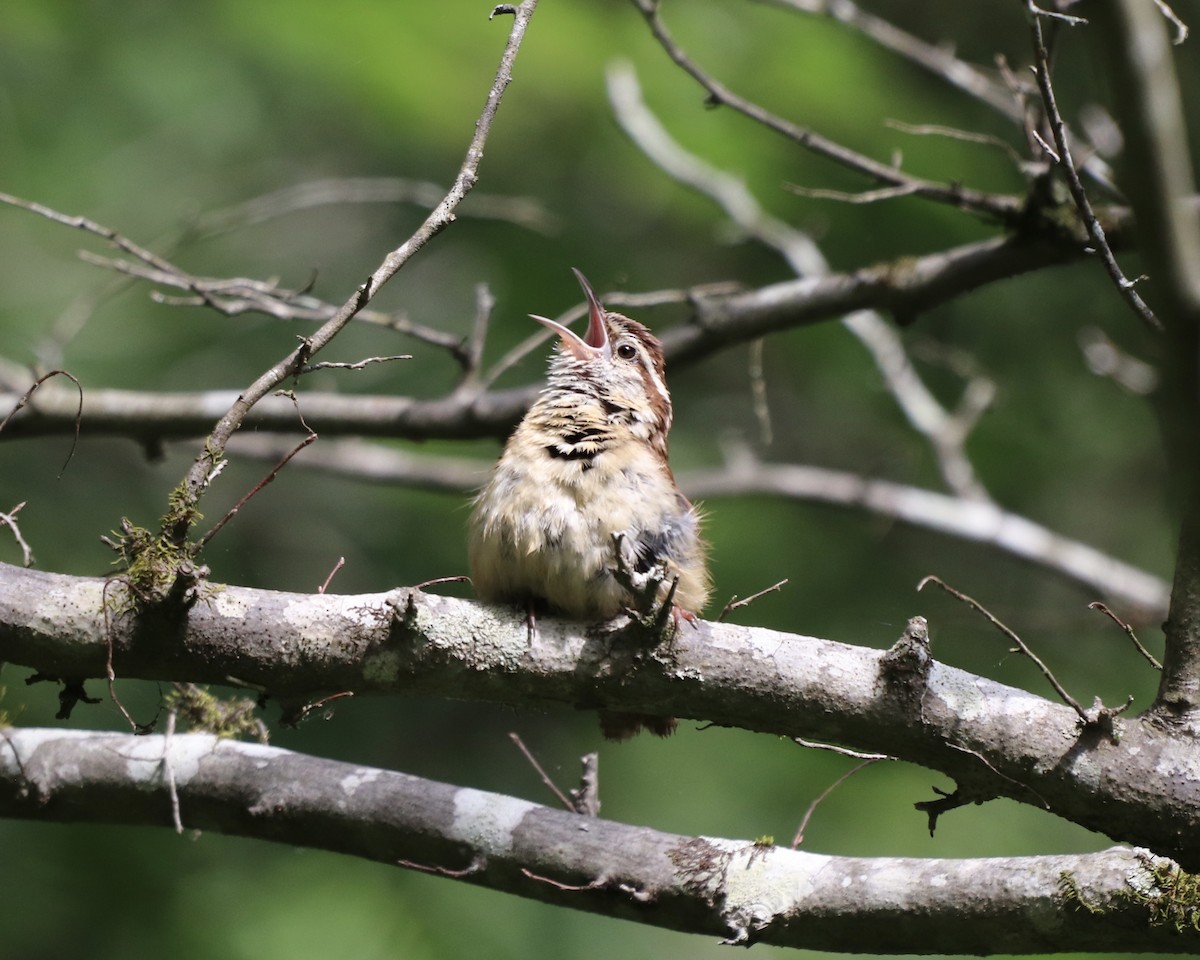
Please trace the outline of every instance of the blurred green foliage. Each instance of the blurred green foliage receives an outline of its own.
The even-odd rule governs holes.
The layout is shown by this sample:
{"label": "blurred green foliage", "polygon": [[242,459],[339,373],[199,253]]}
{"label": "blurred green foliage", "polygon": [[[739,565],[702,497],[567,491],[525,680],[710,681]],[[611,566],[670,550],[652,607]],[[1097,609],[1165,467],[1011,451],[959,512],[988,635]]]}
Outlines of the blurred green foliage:
{"label": "blurred green foliage", "polygon": [[[173,249],[201,213],[320,177],[401,176],[448,184],[456,171],[509,28],[485,3],[393,4],[266,0],[194,4],[27,2],[8,8],[0,38],[0,190],[98,220],[206,275],[272,277],[339,302],[424,215],[410,205],[321,207]],[[478,191],[534,198],[561,224],[549,235],[465,214],[382,293],[381,304],[444,331],[468,331],[478,282],[497,296],[489,357],[530,333],[525,313],[561,311],[578,297],[568,266],[580,265],[600,289],[645,290],[727,279],[753,286],[788,276],[774,253],[736,241],[708,201],[669,181],[625,139],[606,107],[603,70],[615,58],[633,62],[652,106],[686,146],[741,177],[775,214],[815,234],[839,270],[985,237],[990,227],[916,199],[853,207],[787,193],[784,182],[852,190],[870,185],[723,110],[706,109],[696,86],[667,62],[628,3],[542,0],[484,158]],[[459,956],[716,957],[711,942],[530,903],[370,863],[215,836],[181,840],[166,830],[59,827],[0,822],[7,892],[0,916],[0,955],[33,959],[82,952],[97,960],[170,952],[187,957]],[[1155,681],[1112,626],[1087,610],[1088,593],[986,549],[826,507],[750,497],[707,504],[718,601],[789,577],[791,585],[740,613],[743,621],[883,648],[916,612],[928,616],[939,659],[1049,695],[1043,680],[979,619],[944,596],[912,593],[920,576],[936,572],[978,598],[1031,642],[1081,700],[1151,697]],[[904,333],[921,356],[960,352],[998,383],[998,397],[969,444],[983,478],[1000,504],[1166,576],[1173,531],[1163,503],[1161,454],[1146,401],[1086,372],[1077,340],[1083,327],[1097,327],[1134,354],[1146,354],[1145,336],[1093,263],[996,284],[932,311]],[[984,146],[898,132],[884,120],[938,124],[1019,139],[996,115],[833,23],[739,0],[666,4],[667,19],[693,55],[740,92],[799,122],[880,159],[900,152],[912,172],[992,190],[1020,191],[1022,181],[1002,152]],[[238,389],[280,357],[306,328],[255,316],[232,318],[152,303],[144,286],[119,283],[73,255],[98,243],[12,208],[0,208],[0,354],[12,362],[67,368],[89,388]],[[333,588],[350,594],[465,572],[463,499],[353,483],[289,468],[216,539],[205,556],[217,581],[312,591],[345,555]],[[603,815],[683,833],[790,839],[809,802],[854,762],[764,737],[688,725],[672,740],[600,746]],[[593,716],[452,703],[357,699],[338,702],[333,719],[273,733],[276,744],[550,801],[505,734],[516,729],[562,784],[575,782],[577,757],[601,745]],[[862,349],[834,322],[771,337],[765,354],[776,437],[764,458],[827,465],[907,482],[937,485],[930,453],[907,427]],[[190,459],[189,446],[172,444],[159,459],[127,441],[86,437],[60,477],[68,437],[0,445],[0,509],[26,500],[21,526],[44,570],[104,574],[112,556],[97,540],[124,516],[151,527]],[[808,828],[805,850],[864,855],[980,856],[1098,849],[1109,841],[1012,802],[954,811],[931,839],[912,803],[949,784],[925,770],[885,763],[858,774],[822,805]],[[756,439],[744,347],[674,372],[676,469],[719,463],[726,438]],[[951,40],[972,60],[1026,62],[1028,42],[1018,7],[891,2],[877,9],[930,40]],[[431,348],[360,326],[336,342],[327,360],[409,351],[415,360],[315,378],[309,388],[435,396],[453,382],[454,364]],[[1083,36],[1069,36],[1060,65],[1060,95],[1070,116],[1103,92]],[[20,724],[53,725],[57,701],[48,684],[26,688],[10,666],[4,708]],[[203,506],[214,520],[265,472],[263,464],[233,462]],[[161,691],[125,683],[125,699],[140,718],[155,714]],[[115,708],[80,706],[70,724],[120,728]],[[947,403],[962,382],[936,361],[921,368]],[[497,442],[425,447],[491,459]],[[535,356],[504,383],[538,379],[542,360]],[[659,330],[683,316],[666,308],[643,316]],[[0,532],[0,560],[20,562],[13,539]]]}

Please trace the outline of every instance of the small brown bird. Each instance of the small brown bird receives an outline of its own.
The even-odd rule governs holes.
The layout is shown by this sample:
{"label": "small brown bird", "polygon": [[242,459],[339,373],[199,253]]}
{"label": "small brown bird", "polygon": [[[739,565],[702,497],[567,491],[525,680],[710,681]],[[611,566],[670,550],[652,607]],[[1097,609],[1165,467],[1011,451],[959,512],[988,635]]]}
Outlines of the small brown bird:
{"label": "small brown bird", "polygon": [[[472,583],[479,599],[545,608],[568,618],[601,620],[644,606],[645,594],[661,605],[675,582],[674,613],[690,620],[705,604],[710,587],[698,513],[678,488],[668,463],[668,433],[673,418],[660,342],[641,323],[604,309],[584,275],[574,270],[589,304],[589,323],[583,338],[548,317],[532,317],[561,336],[560,348],[550,361],[548,383],[511,436],[487,484],[475,501],[470,523],[469,552]],[[675,728],[674,718],[601,713],[605,735],[621,740],[643,725],[664,737]]]}

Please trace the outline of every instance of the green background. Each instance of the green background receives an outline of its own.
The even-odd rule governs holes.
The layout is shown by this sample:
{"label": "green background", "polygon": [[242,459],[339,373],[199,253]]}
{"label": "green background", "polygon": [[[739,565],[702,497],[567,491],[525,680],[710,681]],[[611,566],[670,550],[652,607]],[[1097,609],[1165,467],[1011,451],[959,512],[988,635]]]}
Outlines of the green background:
{"label": "green background", "polygon": [[[400,176],[450,184],[472,131],[511,22],[480,3],[400,4],[265,0],[192,4],[42,2],[11,5],[0,31],[0,190],[102,222],[202,275],[274,277],[338,303],[425,215],[410,204],[320,207],[209,239],[178,240],[202,213],[321,177]],[[665,179],[616,127],[604,97],[604,68],[618,58],[634,63],[651,105],[686,146],[742,178],[774,214],[814,234],[837,270],[988,237],[993,227],[915,198],[857,207],[796,196],[783,183],[857,191],[871,185],[722,109],[707,109],[696,85],[668,63],[629,3],[541,0],[488,146],[478,192],[531,197],[556,221],[549,233],[464,215],[398,276],[376,304],[458,335],[469,332],[478,282],[497,297],[487,355],[493,359],[532,331],[526,313],[558,314],[579,299],[569,267],[582,267],[599,290],[648,290],[722,280],[757,286],[789,276],[778,255],[737,238],[708,201]],[[108,829],[0,822],[6,893],[0,916],[0,957],[324,957],[702,957],[724,955],[711,940],[556,909],[369,862],[212,835],[182,839],[163,829]],[[1134,355],[1147,355],[1147,337],[1093,262],[993,285],[928,313],[903,333],[935,391],[951,405],[963,385],[944,360],[960,351],[999,388],[968,449],[999,504],[1167,577],[1173,536],[1154,421],[1146,401],[1085,370],[1079,332],[1097,326]],[[854,512],[760,497],[709,501],[715,605],[789,577],[790,585],[739,614],[741,621],[881,648],[895,641],[910,615],[928,616],[938,659],[1050,696],[1045,681],[981,620],[946,597],[913,592],[922,575],[937,573],[986,604],[1036,648],[1080,700],[1150,702],[1156,679],[1113,626],[1085,607],[1096,596],[993,551]],[[603,815],[675,832],[790,841],[807,805],[854,762],[762,736],[685,724],[675,738],[603,746],[591,715],[362,697],[338,703],[333,719],[271,734],[283,746],[553,803],[506,735],[516,730],[564,787],[576,782],[578,756],[600,748]],[[667,3],[666,18],[691,53],[744,96],[878,159],[902,153],[906,171],[990,190],[1021,192],[1023,181],[1001,150],[897,132],[883,122],[933,123],[1021,139],[1000,117],[835,24],[750,2]],[[309,326],[154,304],[145,285],[121,285],[74,255],[104,245],[16,209],[0,207],[0,355],[16,363],[68,368],[87,388],[240,389],[283,355]],[[242,512],[205,553],[216,581],[312,592],[344,555],[333,589],[351,594],[464,573],[466,498],[361,484],[291,468]],[[824,465],[936,488],[939,478],[927,447],[908,428],[863,350],[835,321],[770,337],[764,355],[776,436],[764,459]],[[155,458],[134,442],[85,436],[63,475],[66,436],[0,445],[0,510],[26,500],[21,525],[42,569],[90,575],[107,573],[112,555],[98,540],[125,516],[151,527],[195,449],[179,442]],[[803,849],[836,854],[965,857],[1103,849],[1109,840],[1007,800],[952,812],[931,839],[914,803],[952,785],[939,775],[900,763],[875,766],[845,783],[813,816]],[[720,464],[723,443],[757,441],[744,346],[672,372],[675,471]],[[1020,4],[890,3],[875,8],[930,40],[950,39],[969,61],[1027,63],[1030,49]],[[414,360],[315,377],[304,388],[436,397],[453,384],[454,364],[437,350],[359,324],[335,341],[324,360],[411,351]],[[1069,119],[1106,93],[1084,29],[1064,37],[1058,89]],[[21,725],[55,725],[56,691],[6,667],[4,709]],[[263,463],[233,461],[203,506],[215,520],[265,472]],[[424,443],[419,452],[494,459],[499,443]],[[155,715],[158,687],[125,682],[121,693],[141,719]],[[79,707],[69,726],[121,729],[115,707]],[[536,382],[545,356],[537,353],[500,385]],[[660,331],[686,316],[666,307],[638,315]],[[12,537],[0,530],[0,560],[20,562]]]}

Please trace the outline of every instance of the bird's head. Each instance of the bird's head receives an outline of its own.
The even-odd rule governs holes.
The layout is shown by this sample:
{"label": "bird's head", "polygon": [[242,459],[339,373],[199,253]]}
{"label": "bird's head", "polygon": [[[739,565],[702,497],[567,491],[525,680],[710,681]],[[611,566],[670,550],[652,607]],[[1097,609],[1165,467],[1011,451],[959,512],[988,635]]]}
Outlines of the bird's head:
{"label": "bird's head", "polygon": [[588,302],[588,328],[582,337],[558,322],[538,315],[530,315],[533,319],[559,334],[561,349],[551,362],[551,382],[553,386],[577,390],[597,397],[614,417],[626,416],[646,430],[648,440],[661,438],[665,448],[665,436],[671,424],[672,408],[665,377],[665,366],[662,345],[643,324],[617,313],[606,310],[583,273],[572,268]]}

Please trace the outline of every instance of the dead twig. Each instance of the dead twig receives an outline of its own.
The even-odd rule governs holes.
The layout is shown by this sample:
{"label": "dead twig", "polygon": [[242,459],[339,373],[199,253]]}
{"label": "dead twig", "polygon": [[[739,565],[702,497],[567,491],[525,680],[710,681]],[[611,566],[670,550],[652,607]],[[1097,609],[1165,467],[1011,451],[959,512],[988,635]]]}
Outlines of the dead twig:
{"label": "dead twig", "polygon": [[842,784],[860,771],[884,758],[877,758],[873,757],[863,761],[844,773],[839,777],[810,803],[798,827],[791,844],[791,849],[795,850],[802,844],[806,828],[819,805]]}
{"label": "dead twig", "polygon": [[1162,670],[1162,665],[1141,642],[1130,624],[1119,618],[1104,602],[1096,601],[1089,604],[1089,609],[1096,610],[1108,617],[1122,629],[1133,643],[1136,649],[1151,666],[1160,671]]}
{"label": "dead twig", "polygon": [[[74,422],[74,438],[67,456],[59,472],[60,478],[72,459],[78,444],[82,418],[84,396],[81,382],[73,375],[65,370],[57,369],[38,377],[25,393],[18,400],[14,407],[0,422],[0,432],[4,429],[13,417],[28,404],[36,391],[47,381],[56,376],[64,376],[74,383],[79,395],[78,404]],[[0,194],[0,200],[5,199],[5,195]]]}
{"label": "dead twig", "polygon": [[1119,293],[1144,323],[1153,330],[1161,332],[1162,324],[1134,288],[1134,282],[1127,279],[1117,263],[1102,226],[1095,214],[1078,174],[1068,143],[1064,121],[1059,110],[1050,74],[1049,56],[1041,23],[1043,16],[1072,24],[1087,23],[1080,18],[1042,10],[1031,0],[1026,1],[1033,46],[1036,79],[1055,147],[1052,157],[1064,176],[1080,217],[1094,247]]}
{"label": "dead twig", "polygon": [[436,865],[429,865],[403,859],[399,859],[394,862],[398,865],[407,868],[450,878],[459,879],[480,872],[486,868],[486,859],[482,854],[477,854],[466,867],[459,869],[448,868]]}
{"label": "dead twig", "polygon": [[34,565],[34,558],[31,548],[23,536],[15,516],[26,506],[26,500],[15,505],[8,513],[0,512],[0,525],[8,526],[12,532],[15,540],[22,552],[23,566],[30,567]]}
{"label": "dead twig", "polygon": [[854,193],[829,189],[810,188],[791,183],[785,183],[784,187],[791,192],[809,199],[822,199],[853,204],[869,204],[902,197],[914,195],[917,191],[916,186],[912,184],[901,185]]}
{"label": "dead twig", "polygon": [[197,541],[198,548],[203,548],[240,510],[248,501],[276,478],[279,473],[295,455],[318,438],[317,433],[310,433],[275,465],[269,473],[252,488],[215,524]]}
{"label": "dead twig", "polygon": [[1024,158],[1009,142],[998,136],[935,124],[911,124],[893,119],[885,119],[884,124],[890,129],[916,136],[937,136],[960,141],[994,147],[1004,152],[1017,168],[1024,165]]}
{"label": "dead twig", "polygon": [[717,618],[716,622],[722,622],[728,614],[739,608],[745,607],[769,593],[776,592],[789,583],[789,579],[785,578],[772,585],[740,600],[735,594],[726,604]]}
{"label": "dead twig", "polygon": [[[239,428],[254,405],[305,365],[337,335],[375,296],[378,292],[424,246],[454,221],[456,208],[474,187],[494,118],[511,79],[514,63],[538,0],[525,0],[514,8],[513,24],[498,68],[459,170],[451,187],[418,229],[399,246],[390,252],[367,280],[362,283],[336,313],[302,344],[267,370],[242,392],[209,433],[202,452],[188,471],[180,488],[187,507],[195,508],[205,490],[210,471],[221,458],[229,439]],[[171,542],[181,544],[186,540],[191,522],[190,511],[172,511],[174,517],[162,534]]]}
{"label": "dead twig", "polygon": [[108,596],[110,587],[118,585],[130,590],[134,589],[125,577],[114,577],[105,581],[102,591],[102,610],[104,621],[106,648],[106,661],[105,666],[107,686],[110,697],[128,723],[135,734],[144,734],[153,729],[156,721],[146,724],[140,724],[134,720],[115,690],[114,647],[110,618],[110,602]]}
{"label": "dead twig", "polygon": [[508,734],[510,739],[516,746],[541,779],[546,786],[569,812],[579,812],[574,804],[558,787],[548,775],[543,768],[523,742],[519,735],[513,731]]}
{"label": "dead twig", "polygon": [[345,556],[340,556],[334,566],[318,589],[318,594],[325,594],[333,578],[337,573],[346,563]]}
{"label": "dead twig", "polygon": [[167,714],[162,761],[172,813],[172,821],[176,833],[181,835],[184,830],[181,818],[180,804],[173,763],[170,752],[176,727],[177,713],[176,709],[170,709]]}
{"label": "dead twig", "polygon": [[695,80],[706,91],[710,104],[727,106],[750,119],[816,153],[887,186],[898,187],[911,186],[913,194],[1006,222],[1020,213],[1021,201],[1017,197],[987,194],[954,184],[943,184],[906,174],[894,167],[858,153],[813,131],[777,116],[755,103],[738,96],[698,66],[675,41],[660,18],[658,0],[633,0],[655,38],[671,60]]}
{"label": "dead twig", "polygon": [[1016,644],[1016,650],[1029,658],[1038,668],[1062,700],[1075,711],[1085,726],[1091,726],[1096,721],[1062,685],[1045,664],[1024,642],[1016,633],[1004,624],[976,600],[950,586],[936,576],[930,575],[923,578],[917,586],[918,592],[931,583],[967,605],[983,616],[1002,633]]}
{"label": "dead twig", "polygon": [[325,361],[314,364],[307,365],[298,371],[299,374],[306,374],[325,369],[342,369],[354,371],[362,370],[370,364],[413,359],[412,355],[402,355],[380,356],[369,357],[354,363]]}
{"label": "dead twig", "polygon": [[832,744],[810,740],[800,737],[792,737],[793,742],[804,748],[824,750],[832,752],[855,759],[868,760],[896,760],[897,758],[886,754],[862,752]]}

